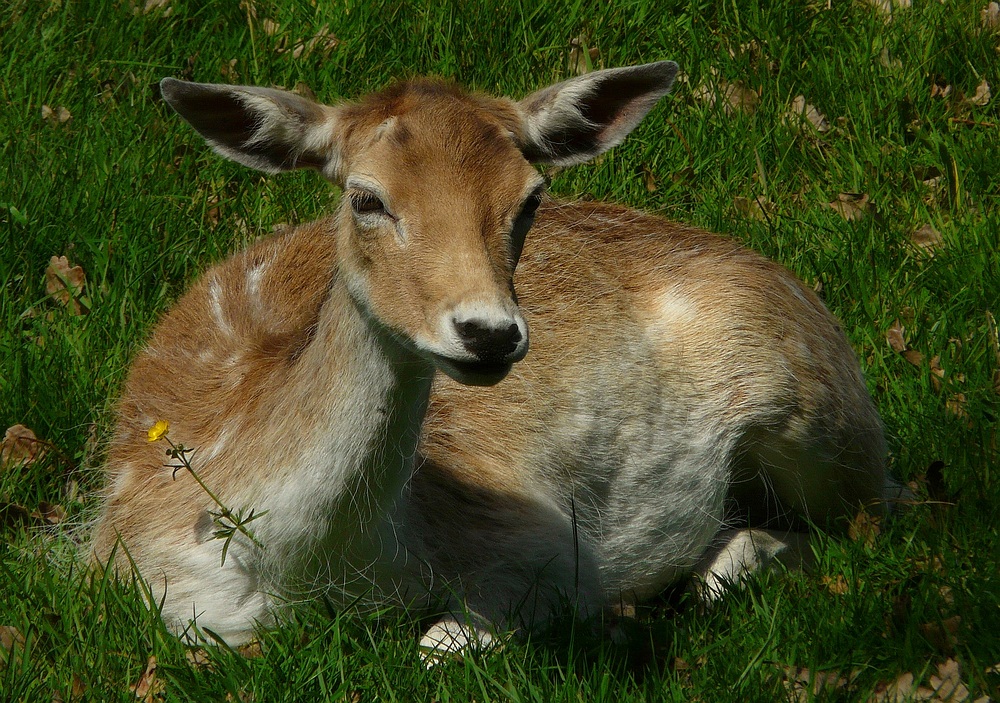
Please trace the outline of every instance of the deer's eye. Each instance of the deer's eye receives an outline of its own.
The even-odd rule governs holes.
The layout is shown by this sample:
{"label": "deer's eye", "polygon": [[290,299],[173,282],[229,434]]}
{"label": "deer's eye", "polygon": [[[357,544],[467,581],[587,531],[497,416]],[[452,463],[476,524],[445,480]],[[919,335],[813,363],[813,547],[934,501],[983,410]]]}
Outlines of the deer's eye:
{"label": "deer's eye", "polygon": [[522,205],[522,209],[519,215],[520,218],[529,218],[533,217],[541,203],[542,198],[540,193],[536,192],[527,198]]}
{"label": "deer's eye", "polygon": [[533,223],[536,211],[541,203],[542,197],[540,191],[535,191],[523,203],[520,211],[513,223],[510,240],[511,244],[510,254],[512,267],[516,267],[521,254],[526,236]]}
{"label": "deer's eye", "polygon": [[356,190],[349,193],[348,197],[353,213],[359,216],[382,215],[387,214],[385,206],[381,199],[372,192],[363,190]]}

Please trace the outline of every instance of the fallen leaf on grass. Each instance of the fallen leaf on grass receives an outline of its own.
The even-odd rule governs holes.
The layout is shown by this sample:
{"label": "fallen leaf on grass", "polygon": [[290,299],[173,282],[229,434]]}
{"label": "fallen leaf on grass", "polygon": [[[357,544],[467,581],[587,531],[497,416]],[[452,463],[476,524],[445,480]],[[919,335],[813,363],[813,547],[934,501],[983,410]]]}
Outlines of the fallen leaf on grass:
{"label": "fallen leaf on grass", "polygon": [[844,595],[849,592],[850,589],[846,579],[842,574],[838,574],[833,577],[826,575],[822,577],[821,581],[832,594],[837,595]]}
{"label": "fallen leaf on grass", "polygon": [[172,14],[173,8],[168,6],[170,5],[170,0],[146,0],[146,1],[142,9],[142,14],[149,14],[157,10],[164,9],[163,17],[168,17]]}
{"label": "fallen leaf on grass", "polygon": [[577,75],[583,75],[593,70],[598,64],[600,53],[597,47],[588,47],[589,39],[584,36],[579,36],[574,38],[570,42],[570,48],[568,56],[569,69],[572,74]]}
{"label": "fallen leaf on grass", "polygon": [[[961,672],[958,662],[953,659],[949,659],[938,665],[936,673],[931,675],[927,686],[918,686],[913,673],[903,673],[893,683],[879,685],[870,701],[874,703],[903,703],[913,701],[927,701],[931,703],[966,703],[970,701],[970,692],[961,679]],[[992,699],[987,695],[983,695],[970,703],[989,703]]]}
{"label": "fallen leaf on grass", "polygon": [[258,640],[253,640],[238,647],[237,652],[242,656],[249,659],[261,658],[263,655],[262,647]]}
{"label": "fallen leaf on grass", "polygon": [[991,101],[991,91],[989,83],[984,78],[977,87],[975,93],[971,96],[965,98],[964,103],[973,106],[985,106]]}
{"label": "fallen leaf on grass", "polygon": [[993,30],[1000,28],[1000,4],[994,1],[989,3],[980,13],[981,25],[984,29]]}
{"label": "fallen leaf on grass", "polygon": [[915,230],[911,235],[911,241],[917,248],[933,256],[936,249],[940,248],[943,244],[943,239],[941,234],[931,224],[926,224]]}
{"label": "fallen leaf on grass", "polygon": [[340,40],[332,34],[328,25],[323,25],[313,36],[296,41],[289,47],[283,37],[275,49],[275,53],[282,54],[291,53],[292,58],[296,60],[316,53],[323,58],[328,58],[333,51],[341,44]]}
{"label": "fallen leaf on grass", "polygon": [[134,693],[136,699],[147,703],[151,703],[156,700],[165,689],[165,683],[156,677],[157,661],[156,657],[151,655],[148,659],[146,669],[136,684],[130,686],[130,690]]}
{"label": "fallen leaf on grass", "polygon": [[799,95],[794,98],[790,108],[786,113],[784,119],[784,123],[794,128],[806,123],[810,124],[816,131],[822,134],[830,131],[830,126],[826,117],[816,108],[812,105],[807,103],[804,95]]}
{"label": "fallen leaf on grass", "polygon": [[933,83],[931,90],[931,98],[944,99],[948,98],[953,93],[953,87],[949,84],[945,85],[941,85],[937,83]]}
{"label": "fallen leaf on grass", "polygon": [[227,61],[223,59],[220,68],[220,73],[222,77],[232,82],[235,82],[239,80],[239,74],[236,67],[238,63],[238,59],[234,58]]}
{"label": "fallen leaf on grass", "polygon": [[87,687],[78,676],[74,673],[71,684],[70,695],[68,699],[63,699],[61,695],[58,691],[53,694],[52,703],[68,703],[68,701],[80,701],[87,692]]}
{"label": "fallen leaf on grass", "polygon": [[65,520],[66,516],[66,511],[64,507],[60,505],[51,503],[45,501],[41,501],[38,506],[37,510],[31,512],[30,517],[50,525],[58,524]]}
{"label": "fallen leaf on grass", "polygon": [[859,675],[858,670],[846,673],[835,671],[813,671],[805,667],[783,666],[783,683],[793,700],[805,702],[812,701],[825,692],[849,690]]}
{"label": "fallen leaf on grass", "polygon": [[913,700],[914,684],[914,675],[908,672],[901,675],[893,682],[888,684],[881,684],[876,690],[871,700],[874,703],[900,703]]}
{"label": "fallen leaf on grass", "polygon": [[41,110],[41,118],[52,124],[65,124],[71,120],[72,116],[68,109],[62,106],[58,106],[54,109],[47,105],[43,104]]}
{"label": "fallen leaf on grass", "polygon": [[655,175],[650,167],[646,165],[642,165],[642,173],[644,184],[648,193],[654,193],[658,190]]}
{"label": "fallen leaf on grass", "polygon": [[966,409],[967,400],[964,393],[957,393],[950,396],[946,401],[946,411],[957,418],[964,419],[970,418]]}
{"label": "fallen leaf on grass", "polygon": [[883,14],[890,16],[896,11],[910,8],[912,4],[912,0],[868,0],[868,4]]}
{"label": "fallen leaf on grass", "polygon": [[738,212],[745,217],[756,220],[762,221],[767,219],[775,210],[774,204],[767,198],[760,196],[749,198],[739,196],[734,198],[733,203]]}
{"label": "fallen leaf on grass", "polygon": [[83,292],[86,285],[86,276],[81,266],[72,266],[66,256],[52,256],[45,271],[46,281],[46,293],[64,305],[68,306],[74,315],[79,315],[88,311],[89,307],[83,296]]}
{"label": "fallen leaf on grass", "polygon": [[28,466],[34,463],[44,454],[44,443],[40,442],[33,431],[29,428],[21,424],[15,424],[7,429],[0,445],[0,468],[10,468],[16,466]]}
{"label": "fallen leaf on grass", "polygon": [[873,547],[881,531],[880,520],[879,516],[871,515],[864,511],[860,511],[855,517],[848,528],[848,536],[852,541],[863,542],[866,547]]}
{"label": "fallen leaf on grass", "polygon": [[1000,395],[1000,331],[994,317],[988,310],[986,314],[989,333],[989,343],[994,355],[995,365],[993,375],[993,389],[996,394]]}
{"label": "fallen leaf on grass", "polygon": [[197,669],[206,669],[210,667],[211,662],[205,650],[201,648],[190,648],[185,653],[185,657],[189,664],[190,664]]}
{"label": "fallen leaf on grass", "polygon": [[264,19],[262,23],[262,27],[264,31],[267,36],[273,36],[278,33],[280,29],[280,25],[273,20],[269,19]]}
{"label": "fallen leaf on grass", "polygon": [[948,701],[966,701],[969,696],[969,691],[961,680],[959,664],[955,659],[949,659],[939,665],[937,674],[930,677],[930,687],[938,699]]}
{"label": "fallen leaf on grass", "polygon": [[958,634],[961,624],[961,616],[956,615],[937,622],[930,622],[919,625],[919,630],[928,641],[940,652],[950,655],[958,643]]}
{"label": "fallen leaf on grass", "polygon": [[760,98],[757,92],[747,87],[742,80],[728,81],[718,76],[718,71],[713,67],[710,72],[709,78],[695,89],[692,95],[695,99],[711,108],[718,104],[721,97],[721,107],[727,116],[741,111],[746,114],[752,114],[756,109]]}
{"label": "fallen leaf on grass", "polygon": [[846,221],[853,221],[859,219],[869,211],[870,205],[869,196],[866,194],[852,193],[839,193],[835,200],[829,202],[827,205],[843,217]]}
{"label": "fallen leaf on grass", "polygon": [[0,503],[0,528],[12,527],[29,524],[33,521],[30,512],[24,507],[15,503]]}
{"label": "fallen leaf on grass", "polygon": [[906,350],[906,345],[904,335],[904,329],[899,320],[896,320],[887,332],[886,337],[888,343],[891,349],[897,353],[901,353]]}
{"label": "fallen leaf on grass", "polygon": [[12,626],[0,626],[0,663],[4,663],[12,649],[16,646],[20,649],[23,649],[25,642],[25,638],[17,628]]}
{"label": "fallen leaf on grass", "polygon": [[908,348],[904,338],[904,329],[898,319],[887,332],[887,340],[891,348],[897,353],[903,356],[904,360],[917,367],[921,367],[923,360],[923,355],[921,352]]}

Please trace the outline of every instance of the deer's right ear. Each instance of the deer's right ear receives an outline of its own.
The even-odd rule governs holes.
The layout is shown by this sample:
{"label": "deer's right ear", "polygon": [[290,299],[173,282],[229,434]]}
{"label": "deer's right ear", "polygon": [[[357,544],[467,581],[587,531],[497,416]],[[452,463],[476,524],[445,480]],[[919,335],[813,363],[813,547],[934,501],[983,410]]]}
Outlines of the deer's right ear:
{"label": "deer's right ear", "polygon": [[254,87],[196,83],[165,77],[160,83],[161,94],[167,103],[202,135],[217,153],[250,167],[270,173],[300,168],[318,169],[334,181],[338,165],[337,131],[337,108],[322,105],[287,91]]}
{"label": "deer's right ear", "polygon": [[654,63],[596,71],[556,84],[532,94],[518,103],[522,118],[522,151],[531,162],[570,165],[584,162],[620,143],[671,88],[678,70],[677,64],[669,60]]}

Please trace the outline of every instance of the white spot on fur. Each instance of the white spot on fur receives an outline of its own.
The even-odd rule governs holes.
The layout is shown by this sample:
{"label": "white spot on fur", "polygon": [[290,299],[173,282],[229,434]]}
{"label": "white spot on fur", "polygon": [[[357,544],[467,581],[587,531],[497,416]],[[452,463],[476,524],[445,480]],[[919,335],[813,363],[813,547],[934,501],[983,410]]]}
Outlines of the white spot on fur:
{"label": "white spot on fur", "polygon": [[222,287],[217,278],[213,279],[210,285],[209,292],[211,310],[216,323],[222,332],[228,336],[232,336],[234,331],[225,314],[222,303],[223,293]]}
{"label": "white spot on fur", "polygon": [[202,447],[197,457],[199,468],[203,466],[214,459],[220,454],[227,449],[230,440],[233,433],[231,426],[228,425],[223,427],[217,439],[209,445]]}
{"label": "white spot on fur", "polygon": [[696,303],[687,296],[675,290],[671,289],[663,293],[655,302],[654,313],[656,320],[653,327],[659,334],[658,342],[662,343],[675,341],[699,321],[700,312]]}
{"label": "white spot on fur", "polygon": [[265,262],[252,267],[247,271],[246,278],[246,293],[255,311],[260,312],[262,303],[260,291],[261,287],[261,283],[267,268]]}

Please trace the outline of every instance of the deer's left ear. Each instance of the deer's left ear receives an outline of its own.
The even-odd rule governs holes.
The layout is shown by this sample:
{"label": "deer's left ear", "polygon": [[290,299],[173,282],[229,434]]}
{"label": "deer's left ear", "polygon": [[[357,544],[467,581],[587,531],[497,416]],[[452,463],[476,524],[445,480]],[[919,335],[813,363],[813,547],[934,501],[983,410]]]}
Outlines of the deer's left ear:
{"label": "deer's left ear", "polygon": [[553,85],[532,94],[518,103],[522,116],[522,151],[531,162],[570,165],[584,162],[620,143],[638,124],[663,96],[669,92],[678,70],[677,64],[669,61],[597,71]]}

